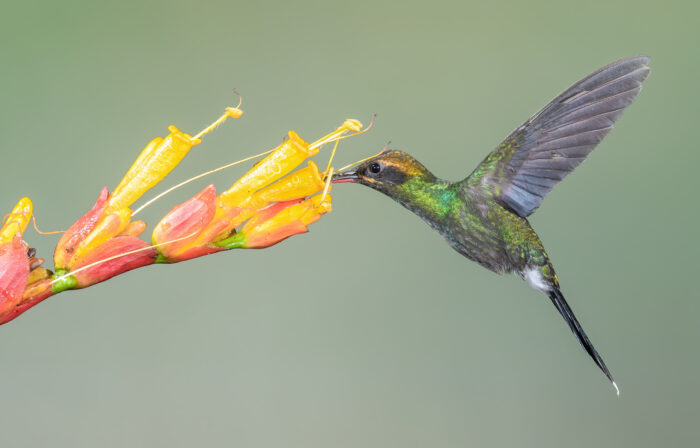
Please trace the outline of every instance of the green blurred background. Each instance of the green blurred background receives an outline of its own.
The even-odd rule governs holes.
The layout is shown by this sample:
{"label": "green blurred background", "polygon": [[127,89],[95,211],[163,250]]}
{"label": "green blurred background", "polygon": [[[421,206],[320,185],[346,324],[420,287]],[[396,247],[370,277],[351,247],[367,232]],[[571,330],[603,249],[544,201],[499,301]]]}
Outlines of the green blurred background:
{"label": "green blurred background", "polygon": [[[14,2],[3,7],[1,38],[0,131],[2,207],[7,211],[22,194],[34,199],[40,228],[64,229],[91,207],[102,185],[114,187],[144,145],[171,124],[195,133],[235,101],[233,87],[243,93],[246,115],[209,135],[163,184],[145,198],[197,173],[277,145],[289,128],[311,141],[352,116],[365,122],[378,113],[374,130],[341,145],[336,167],[378,151],[386,141],[415,155],[442,178],[465,177],[502,138],[572,82],[618,58],[644,53],[652,58],[652,73],[641,95],[590,159],[555,190],[531,219],[557,267],[566,296],[622,388],[620,398],[577,343],[548,300],[514,276],[499,277],[462,258],[416,217],[371,189],[343,184],[334,189],[334,211],[312,227],[311,232],[264,251],[241,251],[132,272],[95,287],[54,297],[0,330],[0,446],[5,447],[235,446],[240,447],[455,447],[459,446],[596,447],[697,446],[700,409],[697,281],[698,162],[698,5],[692,1],[434,2]],[[162,200],[144,214],[150,223],[208,183],[203,180]],[[48,259],[57,239],[27,231],[26,239]],[[243,166],[209,178],[222,191],[244,172]]]}

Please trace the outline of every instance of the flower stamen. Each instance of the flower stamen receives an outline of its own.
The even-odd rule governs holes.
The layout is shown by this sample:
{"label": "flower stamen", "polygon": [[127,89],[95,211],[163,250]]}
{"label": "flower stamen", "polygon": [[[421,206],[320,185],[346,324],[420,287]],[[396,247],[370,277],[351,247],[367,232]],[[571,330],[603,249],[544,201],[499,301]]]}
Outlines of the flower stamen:
{"label": "flower stamen", "polygon": [[4,225],[8,219],[12,216],[21,215],[24,217],[27,215],[31,215],[31,219],[32,221],[33,227],[38,234],[42,235],[46,235],[61,234],[66,232],[65,230],[44,232],[39,229],[37,225],[36,218],[34,214],[30,212],[20,212],[18,213],[9,213],[4,216],[2,221],[2,225]]}
{"label": "flower stamen", "polygon": [[320,203],[324,203],[324,201],[328,192],[330,187],[333,174],[333,168],[332,166],[328,168],[327,172],[325,188],[324,188],[320,201]]}
{"label": "flower stamen", "polygon": [[238,96],[239,102],[237,106],[233,107],[227,107],[224,113],[216,120],[211,124],[194,136],[193,139],[195,140],[199,139],[203,136],[213,131],[217,127],[224,122],[229,118],[233,118],[235,119],[239,118],[243,115],[243,111],[239,108],[242,103],[242,97],[238,92],[234,90],[234,93]]}

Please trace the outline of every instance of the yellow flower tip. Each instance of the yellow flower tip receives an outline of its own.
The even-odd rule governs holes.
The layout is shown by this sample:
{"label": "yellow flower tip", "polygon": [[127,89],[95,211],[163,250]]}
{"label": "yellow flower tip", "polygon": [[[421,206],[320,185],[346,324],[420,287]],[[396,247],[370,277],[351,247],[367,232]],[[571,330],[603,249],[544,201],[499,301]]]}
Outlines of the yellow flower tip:
{"label": "yellow flower tip", "polygon": [[183,143],[191,147],[201,143],[202,140],[199,138],[195,138],[188,134],[181,131],[174,125],[170,125],[168,128],[171,137],[179,140]]}
{"label": "yellow flower tip", "polygon": [[361,122],[355,119],[346,119],[346,120],[341,127],[341,128],[355,132],[359,132],[361,131],[363,126]]}
{"label": "yellow flower tip", "polygon": [[280,146],[288,145],[292,147],[297,151],[303,153],[307,157],[313,156],[318,153],[318,150],[310,149],[309,147],[309,143],[303,139],[294,131],[289,130],[288,135],[288,139]]}
{"label": "yellow flower tip", "polygon": [[245,112],[237,107],[227,107],[225,110],[228,117],[235,119],[240,118],[244,113]]}
{"label": "yellow flower tip", "polygon": [[24,197],[18,201],[18,202],[10,213],[5,218],[2,226],[0,229],[0,244],[10,241],[14,238],[17,233],[23,234],[33,215],[33,203],[29,198]]}
{"label": "yellow flower tip", "polygon": [[322,191],[325,186],[324,173],[321,173],[316,163],[310,160],[306,169],[310,174],[311,178],[313,179],[312,182],[317,190],[318,191]]}
{"label": "yellow flower tip", "polygon": [[322,176],[319,169],[317,164],[313,161],[308,161],[308,164],[307,169],[311,172],[314,177],[316,177],[322,181]]}

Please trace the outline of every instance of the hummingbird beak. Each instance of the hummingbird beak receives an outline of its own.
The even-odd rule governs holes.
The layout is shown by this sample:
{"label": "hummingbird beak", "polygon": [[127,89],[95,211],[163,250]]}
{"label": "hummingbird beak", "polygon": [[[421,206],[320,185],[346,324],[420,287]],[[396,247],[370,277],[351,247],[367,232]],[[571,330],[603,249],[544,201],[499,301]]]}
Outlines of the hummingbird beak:
{"label": "hummingbird beak", "polygon": [[360,180],[357,172],[353,171],[344,171],[346,172],[341,172],[333,174],[331,182],[335,184],[338,183],[356,183]]}

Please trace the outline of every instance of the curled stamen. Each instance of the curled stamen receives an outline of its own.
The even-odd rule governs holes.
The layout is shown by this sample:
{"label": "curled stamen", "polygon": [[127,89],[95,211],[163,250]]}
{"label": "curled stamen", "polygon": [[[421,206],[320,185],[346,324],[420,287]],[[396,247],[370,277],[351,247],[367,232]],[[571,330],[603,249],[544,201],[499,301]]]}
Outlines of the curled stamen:
{"label": "curled stamen", "polygon": [[239,101],[237,105],[236,105],[234,109],[239,109],[242,104],[242,97],[238,91],[234,88],[233,90],[234,94],[238,97]]}
{"label": "curled stamen", "polygon": [[9,217],[16,216],[21,216],[25,217],[26,215],[30,215],[34,228],[37,233],[41,235],[46,235],[61,234],[66,232],[64,230],[58,231],[54,231],[44,232],[40,230],[37,225],[36,218],[34,214],[29,212],[19,212],[17,213],[9,213],[4,216],[2,221],[2,225],[6,224]]}
{"label": "curled stamen", "polygon": [[347,169],[362,163],[373,158],[383,154],[391,143],[391,141],[388,141],[382,149],[381,151],[376,154],[373,155],[352,163],[341,168],[338,172],[341,172]]}
{"label": "curled stamen", "polygon": [[229,118],[238,118],[243,115],[243,111],[239,108],[242,103],[242,97],[238,92],[234,90],[234,93],[239,97],[239,104],[235,107],[227,107],[224,113],[215,121],[193,137],[194,140],[200,139],[203,136],[213,131],[217,127]]}
{"label": "curled stamen", "polygon": [[32,214],[32,220],[33,226],[36,232],[41,235],[47,235],[62,234],[66,232],[65,230],[57,231],[42,232],[37,226],[36,218],[34,214]]}
{"label": "curled stamen", "polygon": [[358,131],[354,134],[352,134],[353,136],[356,135],[362,134],[368,131],[372,128],[377,115],[378,114],[373,114],[369,123],[367,127],[363,130]]}

